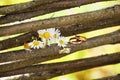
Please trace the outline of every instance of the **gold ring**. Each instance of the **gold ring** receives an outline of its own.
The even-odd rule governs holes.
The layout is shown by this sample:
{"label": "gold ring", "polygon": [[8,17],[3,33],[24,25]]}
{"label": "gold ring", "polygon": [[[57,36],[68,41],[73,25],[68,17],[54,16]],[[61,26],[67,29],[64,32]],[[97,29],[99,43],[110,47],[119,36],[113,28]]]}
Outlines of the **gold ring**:
{"label": "gold ring", "polygon": [[83,36],[79,36],[75,35],[75,37],[70,38],[69,41],[70,43],[75,44],[80,44],[87,40],[87,38]]}

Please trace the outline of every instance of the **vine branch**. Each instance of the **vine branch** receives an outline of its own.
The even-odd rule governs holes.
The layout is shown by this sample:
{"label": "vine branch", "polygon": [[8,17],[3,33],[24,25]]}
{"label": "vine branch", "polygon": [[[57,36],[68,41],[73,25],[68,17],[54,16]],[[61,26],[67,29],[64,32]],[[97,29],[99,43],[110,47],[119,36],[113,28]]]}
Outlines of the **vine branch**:
{"label": "vine branch", "polygon": [[105,78],[95,79],[96,80],[119,80],[120,79],[120,75],[118,73],[118,75],[106,77]]}
{"label": "vine branch", "polygon": [[[29,80],[29,79],[42,80],[50,79],[50,78],[66,74],[84,70],[107,65],[120,63],[120,52],[112,54],[82,59],[57,63],[45,64],[40,64],[40,61],[41,62],[62,57],[67,55],[69,54],[58,54],[60,49],[59,48],[56,44],[54,44],[49,47],[47,45],[47,47],[43,49],[39,49],[35,50],[31,49],[31,51],[23,50],[7,52],[0,54],[0,63],[9,62],[11,62],[11,63],[4,64],[0,65],[0,77],[3,77],[15,75],[28,73],[31,74],[28,78],[23,76],[18,79]],[[88,12],[86,13],[82,13],[66,16],[61,17],[42,20],[24,23],[8,26],[0,27],[0,37],[3,36],[7,36],[15,34],[24,33],[26,33],[17,37],[0,41],[0,50],[2,50],[10,48],[19,46],[24,44],[24,42],[30,41],[32,36],[36,36],[38,34],[34,31],[41,29],[54,28],[58,28],[61,32],[63,36],[69,36],[81,33],[99,29],[115,26],[120,25],[120,18],[119,20],[120,14],[120,5],[115,5],[115,6],[108,8],[100,10]],[[22,20],[30,18],[52,12],[71,8],[76,7],[87,4],[92,3],[103,1],[114,1],[112,0],[62,0],[35,0],[28,2],[24,3],[5,6],[0,6],[0,14],[5,15],[0,17],[0,24],[8,23],[10,22]],[[77,51],[91,48],[109,44],[113,44],[120,43],[120,29],[117,31],[103,35],[94,37],[89,39],[81,44],[77,45],[69,43],[68,43],[67,47],[72,49],[71,50],[70,54]],[[99,80],[118,79],[120,76],[119,75],[115,76],[98,79]]]}
{"label": "vine branch", "polygon": [[[48,76],[47,76],[48,74],[49,73],[49,75],[52,75],[52,77],[63,75],[70,73],[77,72],[75,71],[80,71],[93,68],[107,65],[115,64],[120,63],[120,57],[119,59],[120,55],[120,52],[116,53],[110,54],[109,55],[105,55],[94,57],[81,59],[70,61],[56,63],[46,64],[41,64],[28,67],[27,67],[20,69],[7,72],[3,73],[0,73],[0,77],[3,77],[15,75],[29,73],[36,73],[40,72],[39,74],[39,76],[41,72],[42,73],[40,77],[46,77],[47,80]],[[46,74],[42,75],[45,71],[48,72],[48,73]],[[51,78],[51,76],[48,77]]]}
{"label": "vine branch", "polygon": [[[31,52],[23,50],[19,51],[11,52],[4,53],[0,55],[0,62],[6,62],[4,61],[14,60],[23,59],[23,60],[7,64],[1,65],[0,66],[0,72],[4,72],[8,71],[13,70],[24,67],[29,66],[33,64],[34,64],[44,61],[49,60],[43,57],[46,56],[54,56],[55,54],[56,57],[54,58],[58,58],[62,56],[62,54],[58,54],[59,50],[59,49],[60,48],[55,45],[48,47],[44,49],[35,50],[29,51]],[[71,48],[71,53],[79,50],[87,49],[103,45],[107,44],[111,44],[115,43],[120,42],[120,38],[117,37],[120,37],[120,30],[118,30],[118,31],[104,35],[96,37],[89,39],[85,42],[80,45],[68,44],[68,46],[66,47]],[[68,54],[63,54],[64,56]],[[60,56],[56,56],[57,55],[61,55]],[[49,55],[48,53],[49,51]],[[51,59],[50,57],[49,59]],[[41,58],[42,57],[44,58]],[[52,58],[53,60],[53,57]]]}
{"label": "vine branch", "polygon": [[4,16],[0,17],[0,24],[11,23],[9,22],[19,21],[31,18],[37,16],[52,12],[62,10],[71,8],[81,6],[86,4],[98,2],[103,1],[110,1],[108,0],[69,0],[71,1],[67,0],[62,1],[56,2],[50,4],[46,4],[43,6],[44,5],[40,5],[33,7],[32,6],[29,10],[29,8],[25,10],[20,11],[18,12],[17,10],[17,13],[9,14],[8,14]]}
{"label": "vine branch", "polygon": [[34,0],[29,2],[17,4],[6,6],[0,8],[0,14],[4,14],[2,15],[8,14],[15,13],[21,10],[24,10],[29,8],[30,9],[32,7],[34,7],[38,5],[42,5],[52,3],[58,1],[63,1],[61,0]]}
{"label": "vine branch", "polygon": [[106,19],[110,20],[108,19],[114,19],[115,21],[119,19],[118,18],[120,15],[120,6],[118,6],[120,5],[109,8],[101,10],[91,12],[80,14],[82,13],[73,15],[70,16],[66,16],[57,18],[48,19],[44,20],[41,20],[30,22],[25,23],[21,24],[14,25],[10,26],[2,27],[0,29],[0,36],[10,35],[14,34],[27,32],[34,31],[35,31],[39,29],[53,28],[54,27],[56,28],[69,25],[74,24],[80,24],[84,25],[90,21],[94,20],[95,21],[101,21],[101,20],[106,18]]}

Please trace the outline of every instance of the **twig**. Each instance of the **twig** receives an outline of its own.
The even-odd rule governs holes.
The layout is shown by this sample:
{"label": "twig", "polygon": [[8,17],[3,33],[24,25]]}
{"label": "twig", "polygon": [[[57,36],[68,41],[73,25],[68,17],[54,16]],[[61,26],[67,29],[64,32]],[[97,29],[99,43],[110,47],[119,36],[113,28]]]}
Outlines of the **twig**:
{"label": "twig", "polygon": [[77,14],[69,16],[67,16],[56,18],[49,19],[36,21],[32,22],[25,23],[11,26],[8,26],[0,28],[0,36],[10,35],[20,33],[26,32],[35,31],[39,29],[44,29],[48,28],[57,27],[55,28],[65,26],[73,24],[80,24],[84,25],[90,21],[93,21],[94,20],[96,24],[96,21],[102,21],[102,19],[108,19],[106,20],[112,19],[116,21],[116,19],[117,21],[119,16],[120,18],[120,6],[118,6],[120,5],[109,8],[101,10],[90,12],[89,13]]}
{"label": "twig", "polygon": [[8,49],[9,48],[16,47],[22,45],[26,42],[28,42],[32,40],[32,36],[36,36],[38,34],[34,32],[30,32],[32,33],[27,33],[16,37],[7,39],[2,41],[0,41],[0,50]]}
{"label": "twig", "polygon": [[52,12],[61,10],[68,9],[70,8],[79,6],[84,5],[90,3],[92,3],[102,1],[109,1],[107,0],[73,0],[67,1],[69,0],[63,0],[65,1],[56,2],[49,4],[47,4],[43,6],[44,5],[41,6],[39,5],[35,7],[30,8],[30,10],[28,7],[28,9],[17,12],[18,13],[20,14],[13,13],[15,14],[10,14],[0,17],[0,24],[10,23],[11,22],[24,20],[30,18],[41,15]]}
{"label": "twig", "polygon": [[[38,72],[40,73],[33,73],[28,76],[24,75],[21,75],[21,76],[17,78],[8,79],[6,80],[11,80],[15,79],[20,80],[46,80],[46,78],[42,77],[41,73],[42,74],[47,73],[49,74],[49,71],[44,71],[44,73]],[[51,74],[50,76],[52,76]],[[40,75],[39,76],[39,74],[40,74]]]}
{"label": "twig", "polygon": [[58,9],[53,9],[47,10],[49,9],[46,10],[36,11],[24,13],[16,14],[11,14],[0,17],[0,24],[3,24],[12,22],[16,21],[20,21],[30,18],[42,15],[48,13],[56,11],[63,10],[65,8],[60,8]]}
{"label": "twig", "polygon": [[[55,45],[48,47],[44,49],[34,50],[33,50],[29,52],[30,51],[19,51],[6,53],[6,54],[4,53],[0,55],[0,62],[4,62],[4,60],[11,60],[11,59],[13,60],[19,58],[19,59],[21,58],[26,60],[24,60],[8,64],[0,65],[0,72],[4,72],[8,71],[13,70],[24,67],[29,66],[33,64],[40,63],[38,62],[44,61],[49,59],[41,58],[42,57],[47,56],[51,56],[58,55],[62,56],[62,54],[58,54],[59,50],[59,49],[60,48]],[[71,53],[79,50],[88,49],[90,48],[99,46],[107,44],[111,44],[116,43],[120,41],[120,38],[117,37],[120,37],[120,30],[118,30],[118,31],[104,35],[96,37],[89,39],[85,42],[80,45],[68,44],[68,46],[66,47],[71,48]],[[66,55],[68,54],[63,54]],[[49,51],[49,55],[48,53]],[[9,55],[10,53],[10,57]]]}
{"label": "twig", "polygon": [[[86,23],[84,24],[75,24],[67,26],[59,27],[58,26],[58,30],[59,28],[63,36],[69,36],[85,32],[94,30],[99,29],[105,28],[108,27],[120,25],[120,19],[114,15],[116,17],[110,18],[109,19],[104,17],[102,18],[100,19],[102,20],[95,20],[91,18],[93,17],[89,16],[90,18],[90,20],[86,20]],[[29,32],[31,33],[24,34],[24,35],[13,38],[8,39],[6,40],[0,41],[0,50],[6,49],[19,46],[24,44],[24,42],[30,41],[32,36],[36,36],[38,34],[35,32]],[[100,15],[94,15],[96,17]],[[7,32],[6,30],[5,32]]]}
{"label": "twig", "polygon": [[[9,71],[10,72],[0,73],[0,77],[12,76],[12,75],[25,74],[25,73],[38,73],[38,72],[41,72],[39,74],[41,73],[41,76],[40,77],[45,77],[47,80],[48,76],[49,76],[49,78],[51,78],[51,76],[49,76],[49,75],[52,75],[52,77],[59,76],[64,74],[64,75],[69,73],[76,72],[76,71],[82,71],[82,70],[91,69],[91,68],[100,67],[100,66],[110,65],[110,64],[117,64],[117,63],[120,63],[120,58],[119,57],[120,57],[120,52],[117,53],[109,54],[109,55],[102,55],[102,56],[98,56],[98,57],[91,57],[92,58],[78,59],[79,60],[67,61],[67,62],[60,62],[60,63],[51,63],[51,64],[39,64],[39,65],[34,65],[35,66],[25,67],[26,68],[18,69],[19,70]],[[44,73],[46,71],[46,72],[48,71],[48,73]],[[71,64],[73,64],[71,65]],[[48,74],[49,73],[49,75]],[[53,76],[54,75],[54,76]],[[116,79],[117,80],[117,79]]]}
{"label": "twig", "polygon": [[[58,28],[61,32],[62,35],[65,36],[71,36],[77,34],[79,34],[85,32],[94,30],[101,29],[108,27],[116,26],[120,24],[120,20],[119,19],[114,21],[113,19],[105,20],[105,19],[101,21],[98,21],[96,24],[95,21],[90,22],[92,21],[90,21],[86,24],[84,25],[80,24],[82,25],[77,24],[79,25],[76,24],[62,27]],[[23,34],[23,35],[12,38],[7,39],[2,41],[0,41],[0,50],[2,50],[15,47],[23,45],[26,41],[27,42],[31,41],[31,37],[33,36],[37,36],[39,35],[35,32],[28,32],[30,33]],[[93,24],[90,24],[91,23]],[[91,25],[88,25],[89,24]]]}
{"label": "twig", "polygon": [[60,0],[35,0],[33,1],[32,1],[24,3],[11,5],[5,7],[1,7],[0,10],[0,14],[4,14],[2,15],[7,14],[8,14],[17,12],[21,10],[24,10],[29,8],[34,7],[38,5],[42,5],[52,3],[58,1],[62,1]]}
{"label": "twig", "polygon": [[120,80],[120,75],[115,75],[117,76],[111,76],[103,78],[97,79],[93,79],[96,80]]}
{"label": "twig", "polygon": [[[46,4],[57,2],[61,2],[63,0],[36,0],[28,2],[25,3],[17,4],[6,6],[0,8],[0,14],[10,14],[13,13],[11,14],[16,13],[18,12],[21,11],[28,9],[30,10],[32,7],[38,6],[42,5],[43,6]],[[104,1],[112,1],[110,0],[89,0],[91,1],[88,0],[85,2],[90,3]],[[67,1],[68,0],[66,0],[66,1]],[[81,0],[81,2],[82,2],[82,1]]]}
{"label": "twig", "polygon": [[71,1],[67,0],[62,1],[56,2],[49,4],[45,4],[45,6],[44,7],[39,5],[31,8],[30,10],[29,8],[24,11],[20,11],[20,13],[27,12],[35,11],[48,9],[52,9],[57,8],[55,9],[60,8],[69,8],[76,7],[84,5],[98,2],[102,2],[107,1],[105,2],[110,1],[116,1],[114,0],[83,0],[85,1],[79,0],[69,0]]}

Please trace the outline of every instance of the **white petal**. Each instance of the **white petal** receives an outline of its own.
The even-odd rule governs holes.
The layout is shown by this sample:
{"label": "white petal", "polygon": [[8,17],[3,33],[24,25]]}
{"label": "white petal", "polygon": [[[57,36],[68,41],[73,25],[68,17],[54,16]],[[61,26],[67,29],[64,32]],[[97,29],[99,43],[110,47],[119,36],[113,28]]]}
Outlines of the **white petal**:
{"label": "white petal", "polygon": [[68,45],[63,44],[62,47],[66,47]]}
{"label": "white petal", "polygon": [[39,49],[39,46],[35,47],[38,49]]}
{"label": "white petal", "polygon": [[62,52],[63,51],[59,50],[59,54],[62,54]]}
{"label": "white petal", "polygon": [[36,49],[35,45],[33,48],[34,49]]}
{"label": "white petal", "polygon": [[34,44],[31,44],[32,49],[34,46]]}

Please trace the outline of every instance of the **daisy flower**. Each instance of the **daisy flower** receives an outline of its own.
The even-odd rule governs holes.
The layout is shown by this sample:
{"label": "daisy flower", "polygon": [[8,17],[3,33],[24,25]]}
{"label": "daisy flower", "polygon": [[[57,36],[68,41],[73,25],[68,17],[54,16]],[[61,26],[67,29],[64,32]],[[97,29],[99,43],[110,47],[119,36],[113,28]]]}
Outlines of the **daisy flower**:
{"label": "daisy flower", "polygon": [[62,53],[70,53],[70,50],[72,49],[68,48],[64,48],[58,52],[61,54]]}
{"label": "daisy flower", "polygon": [[32,40],[34,41],[30,43],[31,48],[35,49],[38,48],[36,49],[43,48],[44,48],[44,46],[43,42],[36,40]]}
{"label": "daisy flower", "polygon": [[51,39],[50,39],[53,43],[57,43],[56,42],[60,35],[60,30],[53,28],[51,28]]}
{"label": "daisy flower", "polygon": [[43,39],[47,39],[46,40],[50,39],[51,35],[51,29],[45,29],[43,30],[38,30],[39,37]]}
{"label": "daisy flower", "polygon": [[30,47],[31,49],[30,43],[24,43],[24,46],[25,50],[30,50]]}
{"label": "daisy flower", "polygon": [[59,37],[57,41],[59,47],[65,47],[67,44],[66,38],[64,37]]}
{"label": "daisy flower", "polygon": [[53,28],[51,28],[51,36],[53,39],[57,39],[60,35],[60,30]]}
{"label": "daisy flower", "polygon": [[47,30],[43,29],[45,30],[39,30],[37,31],[39,35],[39,37],[43,39],[44,37],[44,32]]}
{"label": "daisy flower", "polygon": [[[43,42],[45,42],[45,45],[49,45],[49,41],[51,37],[52,29],[51,27],[50,29],[38,30],[39,37],[41,38]],[[46,40],[47,41],[45,41],[45,40]]]}

